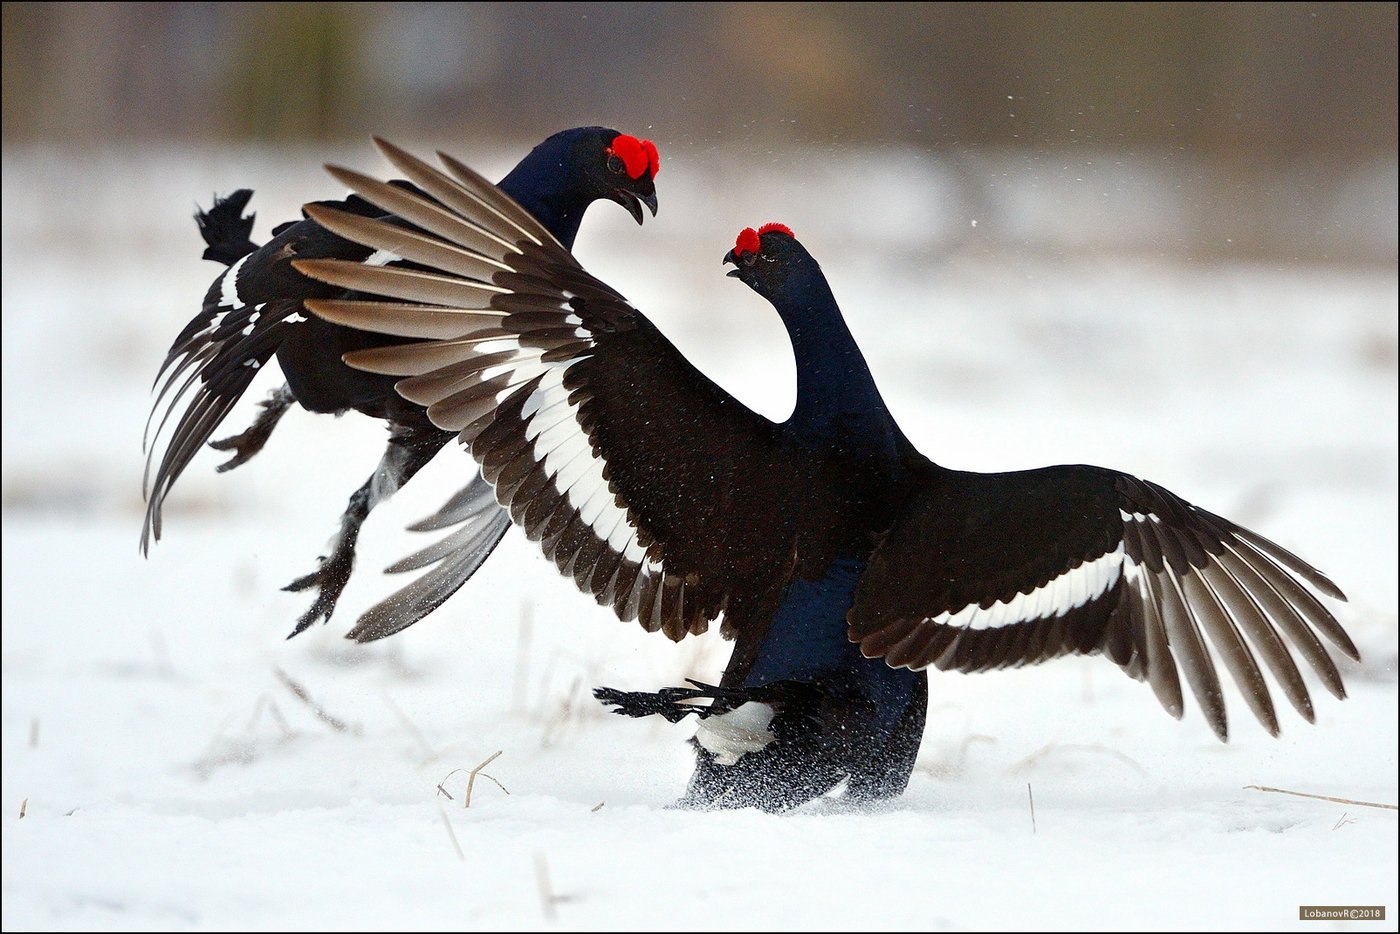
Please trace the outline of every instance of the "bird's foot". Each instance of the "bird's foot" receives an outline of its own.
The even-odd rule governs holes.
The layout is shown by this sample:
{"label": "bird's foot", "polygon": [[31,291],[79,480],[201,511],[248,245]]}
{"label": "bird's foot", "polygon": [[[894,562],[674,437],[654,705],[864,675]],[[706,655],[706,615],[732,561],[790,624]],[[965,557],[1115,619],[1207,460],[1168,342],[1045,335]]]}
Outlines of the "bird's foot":
{"label": "bird's foot", "polygon": [[208,442],[211,448],[221,451],[234,451],[235,455],[229,460],[217,466],[216,472],[226,472],[244,464],[262,450],[276,425],[294,399],[290,390],[285,385],[259,404],[263,410],[246,430],[236,435]]}
{"label": "bird's foot", "polygon": [[317,570],[296,579],[281,589],[291,592],[300,592],[317,587],[318,592],[312,605],[299,619],[289,638],[297,635],[319,620],[328,621],[332,614],[353,570],[355,555],[353,546],[336,548],[329,557],[323,557]]}
{"label": "bird's foot", "polygon": [[626,692],[611,688],[601,687],[594,690],[594,696],[606,706],[612,706],[616,714],[634,717],[658,715],[673,723],[677,723],[686,716],[693,713],[701,715],[709,708],[685,702],[706,694],[692,688],[665,688],[657,692]]}

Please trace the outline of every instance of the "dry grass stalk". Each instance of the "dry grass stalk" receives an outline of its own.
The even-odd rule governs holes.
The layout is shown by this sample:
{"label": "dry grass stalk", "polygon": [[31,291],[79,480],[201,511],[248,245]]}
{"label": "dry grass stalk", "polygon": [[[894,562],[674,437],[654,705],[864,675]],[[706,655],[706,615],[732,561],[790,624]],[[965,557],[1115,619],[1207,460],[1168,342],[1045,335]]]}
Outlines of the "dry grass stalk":
{"label": "dry grass stalk", "polygon": [[312,700],[304,687],[289,676],[281,668],[274,668],[274,672],[286,687],[313,712],[316,717],[338,732],[355,732],[343,721],[330,714]]}
{"label": "dry grass stalk", "polygon": [[1272,787],[1253,785],[1248,785],[1243,788],[1264,792],[1285,794],[1327,801],[1334,803],[1392,810],[1400,810],[1396,804],[1377,803],[1345,798],[1307,793]]}
{"label": "dry grass stalk", "polygon": [[447,781],[455,774],[466,771],[468,775],[468,781],[465,795],[464,808],[470,807],[471,799],[475,780],[478,775],[491,781],[506,794],[510,795],[509,790],[502,785],[498,780],[482,771],[488,765],[504,753],[499,750],[471,770],[457,768],[448,773],[436,786],[437,792],[449,800],[455,800],[445,786]]}
{"label": "dry grass stalk", "polygon": [[[465,862],[465,856],[456,835],[446,811],[439,806],[440,815],[447,830],[453,846],[460,860]],[[441,785],[438,790],[442,790]]]}
{"label": "dry grass stalk", "polygon": [[470,771],[468,775],[468,781],[465,796],[464,807],[469,809],[475,780],[478,775],[490,780],[507,795],[511,794],[497,779],[482,772],[483,769],[497,758],[502,755],[503,750],[498,750]]}
{"label": "dry grass stalk", "polygon": [[1031,783],[1027,782],[1027,790],[1033,831],[1033,835],[1038,833],[1036,822],[1036,818]]}

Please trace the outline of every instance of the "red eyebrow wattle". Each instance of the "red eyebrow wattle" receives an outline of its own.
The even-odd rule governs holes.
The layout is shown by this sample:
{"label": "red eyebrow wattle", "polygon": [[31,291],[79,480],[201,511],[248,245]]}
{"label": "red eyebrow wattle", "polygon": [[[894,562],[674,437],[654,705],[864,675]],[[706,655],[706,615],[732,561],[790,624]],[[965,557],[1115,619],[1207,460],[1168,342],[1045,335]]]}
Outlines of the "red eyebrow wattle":
{"label": "red eyebrow wattle", "polygon": [[795,239],[795,235],[791,229],[785,225],[780,223],[768,223],[759,227],[757,231],[758,236],[771,232],[779,232]]}
{"label": "red eyebrow wattle", "polygon": [[[655,146],[629,135],[621,134],[613,140],[609,152],[617,156],[622,160],[628,176],[634,179],[639,179],[647,172],[656,151]],[[654,157],[659,167],[659,153]]]}
{"label": "red eyebrow wattle", "polygon": [[759,234],[752,228],[745,228],[738,235],[735,243],[734,252],[736,256],[757,252],[760,247]]}

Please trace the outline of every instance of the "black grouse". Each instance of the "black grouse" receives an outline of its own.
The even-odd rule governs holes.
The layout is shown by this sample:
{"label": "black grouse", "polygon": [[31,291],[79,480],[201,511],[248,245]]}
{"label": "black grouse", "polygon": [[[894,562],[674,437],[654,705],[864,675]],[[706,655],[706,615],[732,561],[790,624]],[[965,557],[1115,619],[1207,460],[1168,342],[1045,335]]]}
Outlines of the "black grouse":
{"label": "black grouse", "polygon": [[[312,607],[300,617],[292,635],[331,615],[352,571],[359,530],[371,510],[403,485],[454,436],[432,425],[422,409],[394,393],[393,380],[347,367],[340,359],[345,352],[403,343],[401,339],[332,324],[304,313],[305,299],[342,296],[344,291],[301,275],[291,264],[296,259],[333,258],[374,267],[406,265],[393,248],[368,248],[338,235],[317,222],[323,210],[396,225],[405,239],[422,212],[442,211],[407,182],[397,181],[387,209],[350,194],[345,201],[320,201],[305,207],[303,220],[280,225],[261,249],[249,240],[253,216],[240,216],[253,192],[241,189],[195,217],[208,246],[203,256],[230,266],[211,285],[200,311],[175,340],[155,382],[165,379],[151,416],[169,399],[157,436],[185,397],[190,397],[157,464],[154,444],[146,468],[147,511],[141,538],[142,553],[161,535],[161,507],[176,480],[244,393],[259,370],[275,353],[286,381],[261,404],[264,410],[248,430],[210,445],[236,454],[217,469],[223,471],[242,465],[262,448],[280,417],[294,401],[311,412],[340,414],[351,409],[388,422],[389,444],[376,471],[351,497],[339,530],[317,569],[284,589],[318,591]],[[587,207],[598,199],[618,202],[641,224],[644,204],[655,215],[659,155],[654,143],[597,126],[561,131],[534,148],[499,184],[566,250],[571,249]],[[434,569],[363,616],[351,634],[364,642],[400,630],[431,612],[463,584],[492,551],[510,523],[491,498],[489,487],[478,480],[461,491],[435,514],[412,527],[421,531],[460,525],[453,535],[388,569],[400,572],[437,563]],[[455,232],[466,239],[479,235],[467,228]]]}
{"label": "black grouse", "polygon": [[[1279,730],[1265,668],[1300,715],[1311,722],[1314,712],[1294,652],[1341,698],[1342,680],[1318,634],[1355,659],[1357,648],[1314,593],[1345,599],[1325,576],[1283,548],[1146,480],[1082,464],[996,474],[951,471],[921,456],[894,423],[817,262],[782,224],[744,230],[725,259],[733,275],[773,304],[789,333],[797,362],[797,398],[792,416],[779,425],[751,411],[698,371],[621,295],[593,277],[508,195],[459,164],[447,164],[450,176],[397,149],[385,148],[390,161],[423,191],[422,240],[397,251],[421,268],[385,268],[338,260],[298,260],[297,269],[324,282],[378,296],[374,301],[310,299],[306,307],[329,322],[422,340],[347,354],[351,366],[401,377],[397,390],[468,446],[499,502],[567,577],[621,617],[678,640],[720,616],[736,647],[720,682],[645,693],[600,689],[597,696],[629,716],[698,714],[697,763],[683,806],[788,809],[844,785],[848,801],[898,796],[907,785],[926,719],[927,669],[981,672],[1073,655],[1103,655],[1133,678],[1147,681],[1169,714],[1183,715],[1182,677],[1220,739],[1228,734],[1218,661],[1269,733]],[[398,241],[398,228],[325,210],[323,224],[372,248]],[[332,170],[361,196],[390,210],[393,189],[356,172]],[[490,231],[489,239],[460,237],[462,221]]]}

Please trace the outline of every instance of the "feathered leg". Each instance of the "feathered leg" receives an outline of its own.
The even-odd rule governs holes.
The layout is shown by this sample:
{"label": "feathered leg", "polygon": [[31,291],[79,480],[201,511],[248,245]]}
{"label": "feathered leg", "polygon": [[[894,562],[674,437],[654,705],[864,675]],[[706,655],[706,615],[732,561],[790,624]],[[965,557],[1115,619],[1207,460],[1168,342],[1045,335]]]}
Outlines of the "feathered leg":
{"label": "feathered leg", "polygon": [[928,681],[926,672],[919,672],[914,694],[890,737],[881,749],[865,762],[852,770],[844,797],[851,802],[867,802],[897,797],[906,790],[922,740],[928,705]]}
{"label": "feathered leg", "polygon": [[264,447],[277,424],[295,399],[290,387],[285,384],[270,394],[268,398],[258,404],[263,410],[248,429],[237,435],[209,442],[211,448],[222,451],[236,451],[235,456],[216,468],[217,472],[225,472],[246,463]]}
{"label": "feathered leg", "polygon": [[301,616],[289,638],[298,634],[320,619],[329,620],[353,570],[357,540],[362,525],[375,506],[390,497],[436,455],[456,433],[442,431],[430,423],[422,409],[415,408],[409,416],[392,419],[389,444],[374,474],[352,495],[342,516],[340,529],[331,542],[329,555],[323,556],[317,570],[295,580],[282,589],[295,592],[316,588],[318,592],[311,608]]}

